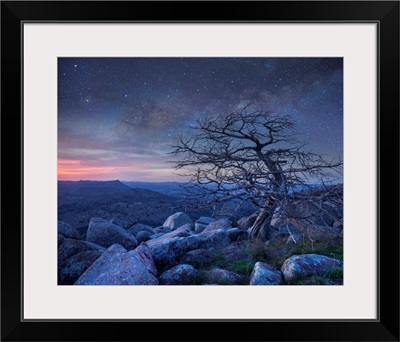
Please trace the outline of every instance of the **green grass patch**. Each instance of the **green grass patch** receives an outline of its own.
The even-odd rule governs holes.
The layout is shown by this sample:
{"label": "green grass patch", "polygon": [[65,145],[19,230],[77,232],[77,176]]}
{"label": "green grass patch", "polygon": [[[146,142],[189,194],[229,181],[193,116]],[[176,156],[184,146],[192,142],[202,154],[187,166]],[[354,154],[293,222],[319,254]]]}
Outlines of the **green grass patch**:
{"label": "green grass patch", "polygon": [[[260,240],[251,240],[241,241],[237,243],[240,251],[244,255],[243,259],[237,260],[221,251],[205,262],[199,263],[191,263],[197,270],[206,271],[215,268],[219,268],[236,273],[243,276],[243,285],[248,285],[250,275],[257,261],[261,261],[280,269],[285,260],[294,255],[309,254],[316,254],[323,255],[337,259],[343,260],[343,238],[329,238],[316,240],[312,242],[306,239],[297,243],[286,244],[287,237],[279,237],[270,241],[266,244]],[[343,283],[343,270],[339,267],[330,270],[325,274],[307,277],[285,285],[339,285]],[[194,285],[202,285],[204,281],[204,274],[194,281]],[[222,285],[231,285],[223,283]]]}
{"label": "green grass patch", "polygon": [[228,267],[227,269],[230,271],[243,275],[249,276],[251,273],[253,269],[256,262],[257,261],[249,260],[240,260],[236,261],[232,261]]}
{"label": "green grass patch", "polygon": [[306,239],[301,242],[288,244],[286,243],[286,239],[276,239],[270,242],[266,247],[266,262],[277,268],[281,267],[285,260],[294,255],[311,254],[315,254],[324,255],[336,259],[343,260],[343,240],[339,237],[334,239],[323,239],[317,240],[312,243],[311,241]]}
{"label": "green grass patch", "polygon": [[326,277],[326,278],[334,280],[343,280],[343,268],[341,267],[334,267],[330,269],[323,275]]}

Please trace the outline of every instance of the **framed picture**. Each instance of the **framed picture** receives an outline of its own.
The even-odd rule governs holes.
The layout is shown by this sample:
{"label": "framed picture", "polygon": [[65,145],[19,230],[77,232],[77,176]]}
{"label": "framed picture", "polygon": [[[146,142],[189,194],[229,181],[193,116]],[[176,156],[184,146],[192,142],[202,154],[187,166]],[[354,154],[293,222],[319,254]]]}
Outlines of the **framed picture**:
{"label": "framed picture", "polygon": [[160,2],[58,1],[35,2],[2,1],[2,99],[1,338],[5,341],[127,341],[212,341],[399,341],[399,223],[398,219],[399,93],[399,3],[395,1],[266,1],[248,2],[164,1]]}

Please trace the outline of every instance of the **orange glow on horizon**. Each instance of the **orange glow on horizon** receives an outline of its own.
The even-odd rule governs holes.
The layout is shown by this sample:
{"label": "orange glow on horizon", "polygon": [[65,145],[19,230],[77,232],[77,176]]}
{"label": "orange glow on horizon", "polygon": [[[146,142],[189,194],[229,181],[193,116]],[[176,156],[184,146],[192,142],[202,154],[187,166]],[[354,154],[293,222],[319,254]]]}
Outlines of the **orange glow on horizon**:
{"label": "orange glow on horizon", "polygon": [[81,164],[83,163],[79,160],[58,160],[58,180],[71,180],[94,179],[108,178],[118,172],[125,172],[133,169],[132,167],[122,166],[86,166]]}
{"label": "orange glow on horizon", "polygon": [[157,168],[153,169],[143,164],[139,166],[125,165],[107,166],[85,165],[85,162],[80,160],[72,160],[58,159],[58,180],[78,181],[81,180],[113,180],[118,179],[122,180],[137,179],[141,179],[151,181],[160,180],[158,181],[176,180],[181,177],[173,176],[173,169]]}

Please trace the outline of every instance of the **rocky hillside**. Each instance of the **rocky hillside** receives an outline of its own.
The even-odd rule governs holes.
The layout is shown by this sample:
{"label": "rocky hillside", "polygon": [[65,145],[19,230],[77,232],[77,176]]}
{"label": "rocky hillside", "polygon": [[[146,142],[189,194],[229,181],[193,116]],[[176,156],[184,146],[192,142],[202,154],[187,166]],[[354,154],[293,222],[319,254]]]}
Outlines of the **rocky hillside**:
{"label": "rocky hillside", "polygon": [[119,181],[115,180],[116,181],[58,181],[58,205],[62,206],[69,203],[73,203],[83,199],[97,196],[101,194],[106,195],[112,194],[122,190],[129,190],[130,188]]}
{"label": "rocky hillside", "polygon": [[[171,215],[178,211],[185,211],[190,217],[197,217],[213,214],[209,208],[196,209],[192,207],[188,208],[188,201],[184,198],[179,196],[179,183],[153,183],[131,182],[130,186],[142,185],[149,188],[132,188],[119,181],[58,181],[58,219],[76,228],[84,239],[91,218],[100,217],[126,228],[138,223],[154,226],[160,225]],[[241,211],[245,216],[251,209],[242,209]],[[158,186],[160,192],[149,189],[157,189]]]}
{"label": "rocky hillside", "polygon": [[118,220],[119,224],[125,226],[140,222],[148,224],[157,224],[173,213],[173,206],[177,198],[146,189],[133,189],[123,184],[119,181],[82,181],[76,182],[60,181],[58,184],[58,216],[60,220],[69,224],[75,227],[83,234],[84,234],[92,217],[100,217],[110,220]]}
{"label": "rocky hillside", "polygon": [[92,217],[89,222],[87,233],[82,236],[75,227],[60,220],[58,224],[58,284],[63,285],[290,285],[294,284],[339,285],[343,283],[343,227],[328,227],[316,226],[312,241],[304,237],[295,241],[290,237],[297,228],[293,226],[290,233],[282,227],[276,228],[274,236],[265,243],[258,240],[248,240],[249,231],[254,217],[245,217],[235,224],[226,219],[216,219],[212,217],[200,217],[194,222],[186,213],[178,212],[167,218],[161,226],[155,226],[138,223],[131,225],[125,225],[123,220]]}

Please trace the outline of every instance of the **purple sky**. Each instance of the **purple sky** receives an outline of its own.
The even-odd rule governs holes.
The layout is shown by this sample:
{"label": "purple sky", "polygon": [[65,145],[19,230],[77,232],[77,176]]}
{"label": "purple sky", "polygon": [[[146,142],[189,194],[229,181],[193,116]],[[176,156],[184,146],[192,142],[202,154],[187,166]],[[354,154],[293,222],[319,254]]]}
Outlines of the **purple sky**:
{"label": "purple sky", "polygon": [[60,180],[94,180],[185,181],[182,177],[174,175],[169,153],[179,133],[190,134],[191,125],[208,113],[226,114],[249,103],[257,107],[290,116],[303,133],[302,139],[308,142],[308,147],[331,158],[343,157],[343,63],[341,58],[58,58],[58,153],[59,165],[58,174]]}

